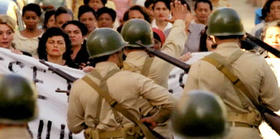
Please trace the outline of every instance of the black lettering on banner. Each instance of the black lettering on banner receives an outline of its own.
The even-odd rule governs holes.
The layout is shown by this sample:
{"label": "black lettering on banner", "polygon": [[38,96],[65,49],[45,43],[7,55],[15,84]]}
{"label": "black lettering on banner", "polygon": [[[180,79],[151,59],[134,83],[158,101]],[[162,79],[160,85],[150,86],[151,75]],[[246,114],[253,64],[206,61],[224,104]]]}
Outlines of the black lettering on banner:
{"label": "black lettering on banner", "polygon": [[42,138],[42,134],[44,123],[44,121],[42,120],[40,120],[38,130],[37,139],[41,139]]}
{"label": "black lettering on banner", "polygon": [[64,139],[65,129],[65,125],[63,123],[61,126],[60,139]]}
{"label": "black lettering on banner", "polygon": [[47,97],[39,94],[38,97],[38,99],[46,100],[47,98]]}
{"label": "black lettering on banner", "polygon": [[71,139],[73,139],[72,134],[72,132],[69,132],[68,138]]}
{"label": "black lettering on banner", "polygon": [[38,83],[43,83],[43,81],[38,79],[37,78],[37,71],[45,72],[47,71],[43,69],[39,69],[35,66],[31,67],[33,71],[33,80],[35,84]]}
{"label": "black lettering on banner", "polygon": [[27,129],[29,134],[30,134],[31,138],[33,138],[33,134],[31,130],[30,129],[29,125],[27,125]]}
{"label": "black lettering on banner", "polygon": [[173,92],[174,94],[173,89],[169,89],[169,91],[168,89],[169,93],[173,94]]}
{"label": "black lettering on banner", "polygon": [[183,88],[184,88],[184,84],[183,79],[185,73],[184,72],[180,74],[179,79],[179,86]]}
{"label": "black lettering on banner", "polygon": [[11,72],[17,72],[14,70],[14,66],[19,66],[21,68],[25,67],[24,66],[24,64],[22,62],[18,61],[13,61],[9,63],[8,68]]}
{"label": "black lettering on banner", "polygon": [[52,121],[48,121],[47,126],[47,132],[46,139],[50,139],[51,128],[52,126]]}
{"label": "black lettering on banner", "polygon": [[0,57],[0,60],[4,60],[4,58]]}

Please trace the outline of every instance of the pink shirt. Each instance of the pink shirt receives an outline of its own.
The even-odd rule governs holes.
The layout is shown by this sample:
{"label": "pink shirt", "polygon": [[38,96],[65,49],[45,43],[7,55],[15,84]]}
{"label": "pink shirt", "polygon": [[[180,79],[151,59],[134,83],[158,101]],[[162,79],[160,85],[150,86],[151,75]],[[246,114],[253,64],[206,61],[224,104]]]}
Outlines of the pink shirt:
{"label": "pink shirt", "polygon": [[116,8],[117,16],[119,20],[122,20],[123,16],[123,14],[124,14],[126,10],[128,10],[130,6],[131,0],[112,0],[115,4]]}

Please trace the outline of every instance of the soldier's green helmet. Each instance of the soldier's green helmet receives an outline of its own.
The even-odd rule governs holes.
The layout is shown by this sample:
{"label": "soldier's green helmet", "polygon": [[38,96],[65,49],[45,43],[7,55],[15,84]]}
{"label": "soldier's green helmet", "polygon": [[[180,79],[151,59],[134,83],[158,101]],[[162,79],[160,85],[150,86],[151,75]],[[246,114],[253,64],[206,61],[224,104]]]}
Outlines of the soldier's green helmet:
{"label": "soldier's green helmet", "polygon": [[179,101],[177,106],[173,113],[171,120],[172,121],[172,125],[174,132],[181,136],[188,138],[219,138],[225,135],[226,127],[226,112],[225,107],[221,99],[217,96],[212,93],[204,91],[199,90],[195,90],[190,92]]}
{"label": "soldier's green helmet", "polygon": [[124,24],[122,28],[121,33],[124,39],[124,40],[128,42],[128,47],[140,47],[137,43],[141,44],[147,47],[149,47],[153,46],[153,32],[150,24],[146,21],[142,19],[131,19]]}
{"label": "soldier's green helmet", "polygon": [[239,36],[244,35],[245,31],[240,18],[236,11],[230,8],[218,8],[220,9],[216,9],[210,16],[208,20],[208,28],[207,33],[208,35],[219,36],[228,36],[235,35]]}
{"label": "soldier's green helmet", "polygon": [[88,52],[90,56],[90,58],[94,58],[112,54],[117,52],[121,50],[127,44],[122,37],[121,34],[114,30],[110,28],[99,28],[92,32],[88,37],[87,44],[86,44]]}
{"label": "soldier's green helmet", "polygon": [[37,109],[37,102],[36,104],[37,97],[37,93],[35,87],[31,83],[21,76],[15,75],[9,74],[11,75],[5,75],[1,77],[0,78],[0,123],[5,124],[16,124],[27,123],[27,122],[32,120],[37,117],[38,112]]}

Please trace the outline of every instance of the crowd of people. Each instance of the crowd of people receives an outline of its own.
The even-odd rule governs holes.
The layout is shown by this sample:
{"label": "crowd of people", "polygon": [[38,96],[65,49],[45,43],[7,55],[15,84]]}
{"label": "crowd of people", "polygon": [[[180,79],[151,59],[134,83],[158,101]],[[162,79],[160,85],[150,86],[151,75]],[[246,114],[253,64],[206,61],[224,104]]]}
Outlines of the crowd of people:
{"label": "crowd of people", "polygon": [[[279,59],[272,53],[259,48],[258,44],[253,42],[247,43],[240,43],[245,41],[245,32],[240,18],[234,9],[228,8],[231,6],[227,0],[145,0],[138,6],[139,1],[127,0],[84,0],[72,5],[72,9],[66,8],[66,3],[46,3],[38,1],[24,5],[21,12],[25,27],[21,30],[18,22],[8,15],[0,15],[0,47],[8,49],[17,54],[24,55],[61,65],[86,71],[87,75],[74,83],[70,92],[68,114],[68,126],[71,132],[76,133],[84,132],[86,138],[123,138],[131,136],[135,138],[143,136],[150,138],[156,138],[144,127],[149,126],[165,138],[173,138],[173,132],[170,132],[170,124],[168,120],[175,108],[178,112],[174,115],[185,120],[189,113],[184,112],[180,117],[181,103],[190,101],[190,97],[195,94],[192,90],[205,90],[216,94],[215,98],[222,100],[225,106],[221,106],[219,122],[223,122],[219,130],[197,124],[206,131],[210,129],[214,133],[204,134],[195,133],[200,129],[186,121],[181,123],[177,119],[173,120],[177,124],[184,124],[188,127],[173,125],[175,131],[184,136],[191,136],[198,137],[205,136],[227,138],[261,138],[258,128],[262,121],[262,114],[251,101],[251,97],[246,97],[248,93],[261,104],[273,111],[279,110],[280,106],[278,102],[280,98],[279,85],[277,84],[279,69],[274,68]],[[250,0],[246,2],[262,7],[256,10],[255,27],[251,30],[252,35],[280,51],[280,0]],[[214,52],[193,64],[190,69],[181,100],[176,109],[176,102],[168,91],[168,80],[169,74],[173,67],[170,63],[148,53],[145,47],[151,48],[173,57],[183,62],[189,61],[192,52],[204,52],[209,51]],[[236,85],[240,82],[246,86],[246,93]],[[237,79],[233,82],[227,78],[228,73]],[[193,126],[193,132],[184,132],[181,128],[192,131]],[[131,130],[132,136],[126,133]],[[206,97],[214,98],[206,93]],[[229,128],[225,132],[226,124]],[[184,106],[185,110],[191,108]],[[246,52],[240,49],[246,48]]]}

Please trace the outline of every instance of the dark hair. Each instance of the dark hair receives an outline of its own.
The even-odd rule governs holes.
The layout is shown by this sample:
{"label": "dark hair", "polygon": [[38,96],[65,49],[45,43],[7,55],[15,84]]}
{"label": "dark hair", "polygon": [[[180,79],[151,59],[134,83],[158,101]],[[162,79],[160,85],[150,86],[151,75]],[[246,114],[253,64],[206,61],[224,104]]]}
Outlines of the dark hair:
{"label": "dark hair", "polygon": [[135,10],[139,11],[144,17],[144,18],[147,22],[151,23],[151,19],[147,12],[146,13],[146,9],[144,7],[137,5],[135,5],[131,7],[124,13],[123,20],[124,21],[130,20],[129,19],[129,12]]}
{"label": "dark hair", "polygon": [[266,1],[266,2],[262,9],[262,14],[261,19],[263,19],[264,20],[267,16],[269,12],[270,14],[270,8],[273,2],[278,1],[280,1],[280,0],[270,0]]}
{"label": "dark hair", "polygon": [[64,30],[66,26],[70,24],[72,24],[78,27],[82,33],[82,37],[83,36],[87,35],[88,31],[87,27],[82,23],[80,21],[74,20],[70,20],[72,21],[69,21],[62,25],[62,27]]}
{"label": "dark hair", "polygon": [[46,44],[48,39],[54,36],[62,36],[64,39],[66,47],[66,50],[64,54],[63,55],[63,59],[67,61],[71,60],[71,56],[72,52],[71,47],[71,42],[68,35],[65,33],[59,28],[55,27],[52,27],[46,30],[46,31],[39,40],[39,43],[37,51],[39,56],[39,59],[42,59],[47,61],[47,59]]}
{"label": "dark hair", "polygon": [[47,25],[48,21],[51,17],[51,16],[55,15],[55,10],[47,10],[45,13],[44,17],[43,28],[46,29],[47,29]]}
{"label": "dark hair", "polygon": [[146,0],[144,4],[145,8],[149,8],[150,5],[154,3],[154,0]]}
{"label": "dark hair", "polygon": [[[107,0],[101,0],[102,3],[105,7],[105,5],[107,2]],[[84,4],[87,5],[88,5],[88,4],[90,0],[84,0]]]}
{"label": "dark hair", "polygon": [[90,7],[87,5],[83,5],[79,7],[78,14],[78,18],[80,21],[80,18],[84,13],[91,12],[94,16],[96,19],[96,14],[94,10]]}
{"label": "dark hair", "polygon": [[211,12],[213,10],[213,6],[211,1],[209,0],[196,0],[195,4],[194,5],[194,9],[195,11],[197,9],[197,5],[200,3],[207,3],[209,5]]}
{"label": "dark hair", "polygon": [[208,26],[205,26],[205,28],[201,33],[200,41],[199,48],[200,53],[201,52],[208,51],[207,46],[207,42],[206,44],[207,38],[208,37],[209,37],[206,32],[208,28]]}
{"label": "dark hair", "polygon": [[107,13],[110,15],[113,21],[114,22],[116,18],[116,11],[110,8],[104,7],[102,8],[101,8],[97,11],[96,16],[97,14],[97,21],[98,19],[102,14]]}
{"label": "dark hair", "polygon": [[190,5],[185,1],[187,0],[178,0],[180,1],[182,5],[186,5],[186,7],[189,12],[191,12],[191,10]]}
{"label": "dark hair", "polygon": [[152,9],[154,9],[154,8],[156,4],[156,3],[161,2],[163,2],[170,11],[170,0],[155,0],[153,1],[153,5]]}
{"label": "dark hair", "polygon": [[55,14],[55,18],[57,18],[57,16],[59,16],[61,14],[68,14],[72,16],[73,19],[73,15],[72,11],[64,7],[60,7],[56,10]]}
{"label": "dark hair", "polygon": [[31,11],[35,12],[38,17],[40,17],[42,13],[41,9],[39,5],[34,3],[30,3],[30,4],[24,6],[22,10],[22,15],[23,17],[26,11]]}

